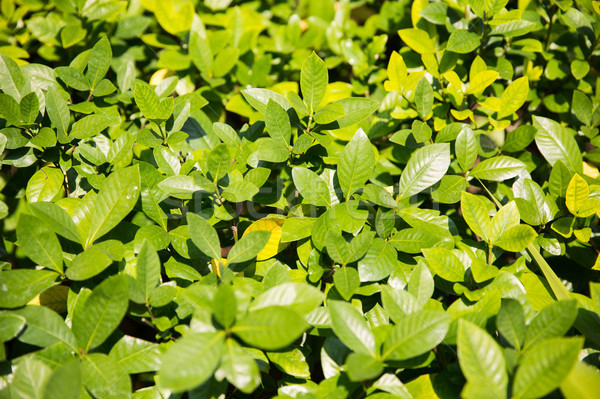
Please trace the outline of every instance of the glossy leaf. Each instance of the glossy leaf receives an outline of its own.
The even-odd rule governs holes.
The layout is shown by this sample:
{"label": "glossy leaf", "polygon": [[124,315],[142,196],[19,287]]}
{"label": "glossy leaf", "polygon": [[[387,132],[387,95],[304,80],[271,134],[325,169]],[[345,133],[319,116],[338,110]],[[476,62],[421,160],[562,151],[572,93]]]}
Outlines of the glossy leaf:
{"label": "glossy leaf", "polygon": [[277,306],[270,306],[249,312],[236,323],[232,330],[238,336],[246,343],[255,347],[268,350],[277,350],[286,347],[299,338],[308,326],[304,320],[294,311],[287,307]]}
{"label": "glossy leaf", "polygon": [[458,356],[460,367],[464,375],[467,380],[467,384],[462,393],[463,397],[479,398],[490,397],[488,398],[506,397],[508,382],[508,376],[506,368],[506,362],[499,346],[487,332],[476,325],[465,320],[461,320],[459,323],[457,340]]}
{"label": "glossy leaf", "polygon": [[375,165],[375,157],[369,139],[363,131],[359,129],[350,141],[344,148],[339,159],[337,171],[340,186],[346,199],[347,199],[370,178],[372,172]]}
{"label": "glossy leaf", "polygon": [[108,337],[118,326],[126,312],[128,307],[128,299],[129,295],[127,281],[123,275],[118,275],[105,280],[92,291],[92,293],[82,306],[77,307],[73,316],[73,332],[77,338],[80,348],[87,352],[92,349],[103,343]]}
{"label": "glossy leaf", "polygon": [[420,192],[438,182],[445,174],[450,164],[450,158],[449,145],[445,144],[432,144],[417,150],[411,157],[408,163],[402,173],[399,184],[399,199],[407,198]]}

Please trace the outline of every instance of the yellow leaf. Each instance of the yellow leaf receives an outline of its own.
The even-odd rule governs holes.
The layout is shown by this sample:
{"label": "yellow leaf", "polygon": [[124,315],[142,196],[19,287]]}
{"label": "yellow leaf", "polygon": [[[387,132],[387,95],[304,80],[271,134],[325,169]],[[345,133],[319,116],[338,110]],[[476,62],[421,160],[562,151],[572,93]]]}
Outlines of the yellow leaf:
{"label": "yellow leaf", "polygon": [[483,102],[479,102],[479,104],[483,107],[492,111],[498,112],[500,108],[500,99],[495,97],[487,97]]}
{"label": "yellow leaf", "polygon": [[599,255],[596,260],[594,266],[591,268],[594,270],[600,270],[600,255]]}
{"label": "yellow leaf", "polygon": [[403,90],[405,93],[408,92],[414,91],[418,83],[426,73],[425,71],[420,71],[416,72],[410,73],[407,77],[405,84],[404,82]]}
{"label": "yellow leaf", "polygon": [[483,59],[479,56],[477,56],[471,65],[469,75],[469,80],[473,80],[476,75],[481,72],[486,71],[487,71],[487,65]]}
{"label": "yellow leaf", "polygon": [[460,121],[464,120],[468,118],[472,118],[473,114],[473,112],[469,109],[467,109],[460,111],[452,109],[451,111],[450,111],[452,115],[456,120]]}
{"label": "yellow leaf", "polygon": [[407,77],[407,68],[401,55],[395,51],[391,55],[388,65],[387,70],[388,79],[390,79],[384,83],[384,85],[387,91],[394,91],[401,92],[403,84]]}
{"label": "yellow leaf", "polygon": [[452,71],[451,71],[444,73],[442,76],[451,84],[457,88],[457,89],[462,91],[462,83],[459,77],[456,72]]}
{"label": "yellow leaf", "polygon": [[426,53],[421,56],[421,58],[423,63],[427,71],[433,76],[437,79],[439,79],[439,67],[437,59],[434,53]]}
{"label": "yellow leaf", "polygon": [[482,92],[496,80],[499,75],[499,73],[495,71],[484,71],[480,72],[470,81],[469,86],[465,94],[476,94]]}
{"label": "yellow leaf", "polygon": [[150,79],[149,84],[154,86],[158,86],[166,77],[173,75],[173,72],[165,68],[157,70]]}
{"label": "yellow leaf", "polygon": [[33,305],[44,306],[49,308],[59,313],[63,313],[67,311],[67,299],[69,287],[60,285],[56,286],[53,286],[45,290],[45,291],[38,295],[29,302],[28,305]]}
{"label": "yellow leaf", "polygon": [[436,378],[430,374],[426,374],[419,377],[415,379],[406,384],[406,387],[414,399],[437,399],[439,398],[435,392],[432,382],[432,378]]}
{"label": "yellow leaf", "polygon": [[504,129],[510,125],[510,121],[508,120],[502,120],[498,121],[493,118],[490,116],[489,115],[488,119],[490,123],[494,128],[494,130],[500,130]]}
{"label": "yellow leaf", "polygon": [[435,51],[435,43],[431,38],[428,33],[420,29],[413,28],[411,29],[403,29],[398,31],[399,35],[406,45],[410,47],[414,51],[420,54],[422,54]]}
{"label": "yellow leaf", "polygon": [[529,82],[527,77],[522,77],[517,79],[507,86],[500,98],[500,109],[498,112],[498,119],[501,119],[514,113],[525,103],[529,90]]}
{"label": "yellow leaf", "polygon": [[575,174],[568,185],[566,193],[566,205],[569,211],[574,215],[578,217],[587,217],[592,215],[600,210],[600,200],[593,198],[589,198],[589,187],[585,179],[578,174]]}
{"label": "yellow leaf", "polygon": [[269,259],[287,247],[290,243],[281,243],[282,226],[285,220],[283,217],[268,217],[258,220],[253,223],[245,230],[244,235],[245,235],[253,231],[270,231],[271,233],[269,240],[263,249],[258,253],[257,258],[258,261]]}
{"label": "yellow leaf", "polygon": [[414,27],[416,27],[418,23],[421,18],[420,12],[429,4],[429,0],[415,0],[412,5],[411,10],[411,18],[413,26]]}
{"label": "yellow leaf", "polygon": [[594,167],[585,162],[583,162],[583,174],[595,179],[599,176],[600,176],[600,173],[597,168]]}
{"label": "yellow leaf", "polygon": [[195,12],[193,3],[190,0],[183,3],[173,0],[155,0],[154,11],[156,17],[161,27],[171,34],[174,35],[188,31],[191,27]]}

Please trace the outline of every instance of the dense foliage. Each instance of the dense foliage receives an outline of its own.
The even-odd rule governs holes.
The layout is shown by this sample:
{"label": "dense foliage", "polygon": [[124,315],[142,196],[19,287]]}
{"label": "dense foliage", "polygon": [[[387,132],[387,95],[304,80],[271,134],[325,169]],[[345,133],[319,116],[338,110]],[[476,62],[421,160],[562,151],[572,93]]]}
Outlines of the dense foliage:
{"label": "dense foliage", "polygon": [[2,232],[0,275],[0,398],[215,398],[219,397],[342,398],[596,398],[600,389],[600,305],[598,219],[600,208],[600,143],[599,2],[563,0],[332,1],[150,0],[4,0],[0,1],[0,213]]}

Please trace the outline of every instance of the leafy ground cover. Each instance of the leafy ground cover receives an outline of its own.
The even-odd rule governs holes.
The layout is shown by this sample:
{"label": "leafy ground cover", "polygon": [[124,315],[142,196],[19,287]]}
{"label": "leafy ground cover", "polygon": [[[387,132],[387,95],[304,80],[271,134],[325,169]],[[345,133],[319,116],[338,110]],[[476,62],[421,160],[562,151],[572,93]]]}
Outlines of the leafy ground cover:
{"label": "leafy ground cover", "polygon": [[600,305],[598,219],[600,210],[599,81],[600,2],[561,0],[335,1],[20,0],[0,1],[0,212],[2,235],[0,274],[0,398],[330,398],[596,398],[600,389]]}

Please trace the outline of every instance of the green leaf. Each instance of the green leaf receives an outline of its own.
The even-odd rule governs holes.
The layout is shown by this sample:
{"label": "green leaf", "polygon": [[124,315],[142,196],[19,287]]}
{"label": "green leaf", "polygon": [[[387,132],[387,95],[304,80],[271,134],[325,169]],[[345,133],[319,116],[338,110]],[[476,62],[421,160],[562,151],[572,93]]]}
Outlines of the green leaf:
{"label": "green leaf", "polygon": [[111,125],[110,119],[103,115],[94,115],[96,114],[86,116],[78,120],[72,125],[71,130],[69,134],[71,138],[78,139],[85,139],[97,136],[105,129]]}
{"label": "green leaf", "polygon": [[582,173],[582,156],[574,137],[566,128],[555,121],[547,118],[533,116],[533,124],[538,130],[535,137],[535,141],[540,151],[546,160],[552,165],[560,161],[566,166],[571,173]]}
{"label": "green leaf", "polygon": [[211,151],[208,156],[207,164],[208,170],[213,179],[215,183],[219,180],[226,175],[228,170],[231,165],[232,161],[231,155],[228,148],[226,144],[222,143],[215,146]]}
{"label": "green leaf", "polygon": [[577,90],[574,90],[571,105],[571,112],[574,117],[581,123],[587,126],[591,126],[593,115],[593,107],[592,103],[588,97],[583,93]]}
{"label": "green leaf", "polygon": [[0,342],[5,342],[10,340],[15,337],[18,333],[22,331],[25,326],[26,321],[24,317],[14,314],[4,312],[0,314]]}
{"label": "green leaf", "polygon": [[189,54],[194,64],[198,70],[204,74],[210,74],[212,70],[213,60],[213,55],[209,43],[196,32],[192,30],[190,33],[189,46]]}
{"label": "green leaf", "polygon": [[293,310],[301,316],[307,315],[323,302],[324,298],[324,294],[316,288],[310,285],[303,283],[288,282],[276,286],[267,290],[255,298],[248,309],[252,311],[273,306],[283,306]]}
{"label": "green leaf", "polygon": [[496,214],[492,219],[488,236],[489,236],[491,242],[493,243],[500,239],[504,234],[506,232],[519,224],[520,220],[520,216],[515,201],[511,201],[500,208]]}
{"label": "green leaf", "polygon": [[155,371],[159,370],[161,363],[160,357],[163,351],[160,345],[155,343],[143,340],[138,338],[125,335],[115,344],[110,351],[109,355],[127,374],[135,374]]}
{"label": "green leaf", "polygon": [[228,284],[221,284],[218,288],[212,302],[213,316],[218,323],[225,328],[229,328],[234,323],[237,311],[237,301],[233,289]]}
{"label": "green leaf", "polygon": [[124,169],[120,169],[114,172],[106,179],[93,204],[94,213],[90,221],[89,232],[85,241],[85,248],[89,247],[94,241],[107,233],[122,221],[126,217],[136,204],[140,191],[141,180],[139,166],[132,166]]}
{"label": "green leaf", "polygon": [[63,81],[67,86],[79,91],[86,91],[90,90],[90,86],[87,79],[79,69],[72,67],[68,67],[62,66],[55,69],[55,71],[59,79]]}
{"label": "green leaf", "polygon": [[329,206],[331,199],[329,188],[324,180],[320,178],[317,174],[309,169],[302,167],[294,167],[292,170],[292,175],[294,184],[299,192],[307,203],[318,206]]}
{"label": "green leaf", "polygon": [[345,300],[349,300],[354,294],[360,285],[360,281],[358,273],[356,269],[348,266],[344,266],[336,270],[335,274],[333,275],[333,279],[336,289],[339,293]]}
{"label": "green leaf", "polygon": [[600,388],[600,377],[596,368],[581,361],[576,363],[574,367],[568,376],[560,385],[560,389],[565,398],[570,399],[594,399],[597,395],[597,393]]}
{"label": "green leaf", "polygon": [[480,44],[480,38],[477,34],[470,32],[466,30],[456,30],[451,33],[447,43],[446,50],[461,54],[469,53],[475,50]]}
{"label": "green leaf", "polygon": [[221,259],[221,248],[219,238],[216,231],[207,220],[193,213],[188,213],[187,216],[188,226],[191,238],[195,245],[206,255],[214,259]]}
{"label": "green leaf", "polygon": [[349,199],[352,194],[364,185],[366,181],[370,178],[376,163],[374,153],[369,139],[362,129],[358,129],[351,140],[344,148],[340,156],[337,168],[337,173],[341,188],[345,198]]}
{"label": "green leaf", "polygon": [[124,275],[117,275],[108,278],[101,283],[95,288],[82,306],[77,306],[73,315],[72,329],[77,339],[79,346],[86,352],[102,344],[119,325],[127,310],[128,306],[129,291],[127,281]]}
{"label": "green leaf", "polygon": [[63,255],[60,243],[56,235],[50,226],[42,220],[33,216],[22,214],[19,218],[17,225],[17,240],[19,245],[28,257],[36,263],[61,273],[63,272]]}
{"label": "green leaf", "polygon": [[143,294],[142,296],[146,304],[149,303],[150,294],[156,287],[159,283],[161,272],[161,263],[157,253],[153,246],[148,240],[144,239],[137,257],[135,284],[138,291]]}
{"label": "green leaf", "polygon": [[355,352],[361,353],[375,357],[376,353],[376,349],[375,338],[363,317],[358,310],[348,303],[339,301],[333,301],[329,300],[327,305],[331,318],[332,327],[335,334],[348,348]]}
{"label": "green leaf", "polygon": [[428,269],[424,263],[419,263],[411,272],[408,279],[408,292],[414,297],[419,308],[423,307],[428,300],[432,297],[435,287],[433,279]]}
{"label": "green leaf", "polygon": [[171,34],[176,35],[186,32],[191,29],[194,15],[194,5],[191,1],[177,2],[174,0],[165,0],[161,1],[155,2],[155,16],[161,27]]}
{"label": "green leaf", "polygon": [[426,78],[422,78],[418,83],[415,90],[415,104],[420,117],[424,120],[428,119],[428,116],[432,109],[434,97],[433,96],[433,90],[430,84]]}
{"label": "green leaf", "polygon": [[100,397],[108,399],[116,399],[126,397],[130,395],[132,390],[130,377],[127,374],[115,361],[105,354],[99,353],[95,353],[84,356],[82,363],[82,379],[84,387],[95,397]]}
{"label": "green leaf", "polygon": [[271,99],[270,99],[267,104],[265,115],[265,123],[267,132],[273,139],[277,140],[286,147],[291,148],[290,143],[292,131],[290,120],[286,110],[280,105]]}
{"label": "green leaf", "polygon": [[309,366],[306,360],[306,357],[299,348],[293,348],[292,350],[281,352],[269,352],[268,355],[269,361],[273,363],[278,368],[285,373],[291,376],[301,378],[310,378],[310,371]]}
{"label": "green leaf", "polygon": [[371,380],[378,377],[382,372],[384,368],[384,364],[379,360],[367,355],[360,353],[350,353],[346,360],[344,368],[350,381],[358,381]]}
{"label": "green leaf", "polygon": [[19,341],[44,348],[51,346],[59,342],[63,343],[73,350],[77,350],[75,337],[63,319],[55,312],[44,306],[30,305],[12,312],[18,315],[24,317],[27,323],[27,327],[18,337]]}
{"label": "green leaf", "polygon": [[358,271],[361,281],[378,281],[387,277],[396,269],[397,263],[397,251],[387,242],[376,237],[371,243],[366,253],[358,262]]}
{"label": "green leaf", "polygon": [[580,80],[584,78],[589,73],[590,69],[590,65],[588,61],[584,60],[573,60],[571,63],[570,68],[571,66],[571,72],[573,76],[576,80]]}
{"label": "green leaf", "polygon": [[451,251],[445,248],[427,248],[422,251],[426,258],[431,269],[442,278],[448,281],[455,282],[460,282],[464,281],[465,268],[459,258]]}
{"label": "green leaf", "polygon": [[304,319],[294,311],[287,307],[279,306],[270,306],[249,312],[237,322],[231,330],[246,343],[257,348],[268,350],[279,350],[289,345],[298,339],[304,332],[308,326]]}
{"label": "green leaf", "polygon": [[112,51],[110,43],[107,37],[105,36],[98,41],[93,47],[89,55],[86,75],[92,91],[103,78],[109,70],[112,59]]}
{"label": "green leaf", "polygon": [[526,165],[520,160],[507,156],[498,156],[484,160],[475,166],[470,173],[471,176],[484,180],[499,181],[504,181],[519,175],[526,170]]}
{"label": "green leaf", "polygon": [[238,135],[234,129],[228,125],[224,123],[218,122],[213,122],[213,129],[216,135],[226,144],[231,147],[235,148],[240,147],[241,141]]}
{"label": "green leaf", "polygon": [[469,321],[463,319],[459,320],[457,337],[458,357],[460,367],[467,381],[466,385],[462,393],[462,397],[469,398],[505,398],[507,394],[508,377],[506,367],[506,362],[499,346],[487,332]]}
{"label": "green leaf", "polygon": [[473,131],[469,126],[462,129],[457,137],[455,144],[456,157],[462,170],[465,171],[469,170],[473,165],[478,157],[479,147]]}
{"label": "green leaf", "polygon": [[134,96],[135,101],[142,114],[148,119],[153,121],[158,124],[159,124],[167,120],[172,114],[174,106],[174,101],[172,97],[167,97],[161,100],[159,98],[155,91],[148,85],[137,82],[135,85]]}
{"label": "green leaf", "polygon": [[523,183],[523,189],[519,196],[523,198],[530,205],[533,215],[528,218],[527,219],[521,210],[522,201],[518,198],[514,199],[519,207],[519,211],[521,214],[521,218],[529,224],[534,225],[547,224],[552,220],[555,214],[548,201],[544,192],[538,184],[529,179],[525,179]]}
{"label": "green leaf", "polygon": [[466,180],[463,176],[451,175],[444,175],[431,194],[434,200],[441,203],[452,204],[460,201],[462,192],[466,190],[467,186]]}
{"label": "green leaf", "polygon": [[399,183],[399,193],[398,200],[410,197],[437,183],[445,174],[450,164],[450,146],[446,143],[441,143],[437,144],[431,144],[417,150],[412,155],[402,173]]}
{"label": "green leaf", "polygon": [[52,370],[45,363],[32,357],[25,357],[17,362],[13,377],[8,389],[4,390],[11,397],[22,399],[33,399],[42,398],[44,385],[50,376]]}
{"label": "green leaf", "polygon": [[325,96],[328,82],[328,72],[325,63],[314,51],[305,61],[302,66],[300,80],[301,89],[304,101],[308,108],[311,115],[315,111]]}
{"label": "green leaf", "polygon": [[156,212],[156,218],[160,217],[166,219],[164,212],[158,203],[162,200],[161,196],[166,195],[182,199],[192,199],[195,192],[202,191],[205,187],[198,184],[192,176],[187,176],[178,175],[168,177],[158,183],[154,189],[148,189],[146,196],[143,189],[141,193],[142,201],[144,201],[146,197],[150,207],[154,208],[153,213]]}
{"label": "green leaf", "polygon": [[229,253],[227,258],[228,264],[233,263],[240,263],[248,261],[256,257],[258,254],[267,244],[271,235],[271,231],[256,230],[244,235],[233,247]]}
{"label": "green leaf", "polygon": [[525,337],[525,350],[530,347],[548,338],[562,337],[571,327],[575,321],[578,313],[577,308],[577,302],[574,300],[560,300],[547,306],[539,312],[529,325]]}
{"label": "green leaf", "polygon": [[444,338],[448,330],[450,323],[450,316],[441,311],[431,310],[424,310],[420,312],[407,315],[398,322],[392,329],[388,337],[384,343],[382,357],[387,360],[406,360],[420,355],[429,351],[437,346]]}
{"label": "green leaf", "polygon": [[0,89],[5,93],[11,96],[15,101],[20,102],[23,95],[27,93],[27,83],[24,76],[17,63],[10,57],[4,54],[0,54]]}
{"label": "green leaf", "polygon": [[507,86],[500,97],[500,105],[498,115],[498,119],[501,119],[514,113],[524,104],[527,98],[529,90],[529,83],[528,78],[524,76],[516,80]]}
{"label": "green leaf", "polygon": [[217,378],[225,377],[231,384],[244,393],[251,394],[261,384],[261,376],[256,361],[249,352],[245,350],[232,339],[228,339],[223,347],[223,351],[219,367],[215,374]]}
{"label": "green leaf", "polygon": [[463,191],[461,198],[461,210],[464,218],[469,227],[473,232],[475,234],[487,242],[491,241],[488,233],[491,229],[491,223],[486,205],[478,196]]}
{"label": "green leaf", "polygon": [[99,247],[95,246],[91,246],[83,252],[80,252],[73,260],[66,272],[67,277],[72,280],[79,281],[88,279],[99,274],[112,264],[113,262],[112,258],[103,250]]}
{"label": "green leaf", "polygon": [[236,203],[251,200],[255,195],[259,193],[258,187],[252,183],[246,180],[241,180],[243,181],[238,181],[226,187],[222,193],[222,197],[227,201]]}
{"label": "green leaf", "polygon": [[499,240],[495,241],[494,245],[498,246],[507,251],[516,252],[520,252],[532,244],[537,235],[534,229],[528,225],[518,225],[509,229],[503,233]]}
{"label": "green leaf", "polygon": [[280,162],[284,162],[289,160],[290,153],[288,148],[286,146],[282,145],[280,141],[270,138],[265,138],[260,141],[259,147],[255,154],[252,154],[257,157],[256,161],[264,161],[276,163]]}
{"label": "green leaf", "polygon": [[440,237],[424,229],[412,228],[406,228],[408,229],[403,229],[394,234],[388,241],[393,247],[399,251],[409,253],[420,253],[423,248],[430,248],[436,246],[440,243],[441,239]]}
{"label": "green leaf", "polygon": [[577,361],[579,353],[583,344],[583,338],[552,338],[537,343],[528,350],[516,372],[513,388],[513,397],[516,399],[530,399],[542,397],[556,389],[568,375]]}
{"label": "green leaf", "polygon": [[289,102],[285,97],[280,94],[270,90],[259,88],[251,88],[251,89],[242,90],[242,94],[248,103],[258,111],[264,115],[266,112],[266,108],[269,100],[273,100],[280,105],[287,111],[291,106]]}
{"label": "green leaf", "polygon": [[22,98],[20,104],[20,110],[21,118],[25,124],[33,124],[36,120],[39,113],[39,109],[40,105],[38,96],[35,92],[31,92]]}
{"label": "green leaf", "polygon": [[326,105],[317,111],[314,116],[315,122],[323,125],[322,129],[340,129],[354,125],[362,121],[379,108],[380,103],[369,98],[351,97],[341,99]]}
{"label": "green leaf", "polygon": [[59,137],[66,137],[68,133],[68,129],[70,121],[70,114],[66,100],[64,99],[54,87],[50,87],[45,95],[46,106],[46,110],[52,123],[57,130]]}
{"label": "green leaf", "polygon": [[520,303],[514,299],[508,298],[502,300],[502,304],[499,312],[496,318],[496,325],[499,333],[512,347],[518,350],[522,348],[526,332],[525,317],[523,309]]}
{"label": "green leaf", "polygon": [[80,363],[77,359],[71,359],[60,365],[60,366],[53,370],[46,383],[42,398],[45,399],[79,399],[82,385],[82,373]]}
{"label": "green leaf", "polygon": [[0,93],[0,113],[4,118],[9,125],[19,126],[23,123],[21,115],[19,103],[7,94]]}

